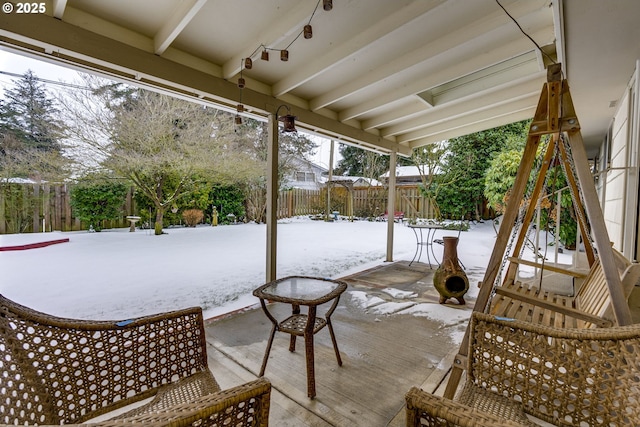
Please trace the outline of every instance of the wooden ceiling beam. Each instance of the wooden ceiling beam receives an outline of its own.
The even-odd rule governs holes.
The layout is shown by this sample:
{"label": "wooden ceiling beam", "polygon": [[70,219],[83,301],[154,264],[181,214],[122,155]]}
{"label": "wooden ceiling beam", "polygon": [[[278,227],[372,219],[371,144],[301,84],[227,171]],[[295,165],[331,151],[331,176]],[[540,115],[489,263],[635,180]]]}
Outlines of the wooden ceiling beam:
{"label": "wooden ceiling beam", "polygon": [[[76,64],[85,69],[119,78],[134,84],[140,84],[188,97],[195,101],[228,107],[239,103],[239,92],[236,84],[154,54],[67,23],[43,14],[37,15],[1,14],[0,19],[0,43],[17,46],[53,60]],[[301,125],[310,129],[321,129],[338,139],[376,148],[386,152],[397,151],[405,152],[406,148],[399,146],[395,141],[364,130],[357,126],[343,123],[301,107],[292,105],[292,112],[298,116]],[[263,116],[275,112],[276,107],[284,103],[281,99],[245,88],[241,102],[254,114]],[[44,52],[53,52],[52,56]]]}
{"label": "wooden ceiling beam", "polygon": [[332,46],[330,50],[320,55],[303,67],[294,70],[281,80],[273,85],[273,96],[279,96],[292,90],[333,67],[356,56],[360,52],[404,25],[430,12],[445,1],[443,0],[434,0],[426,1],[411,2],[408,6],[399,8],[396,12],[373,25],[353,38],[346,40],[338,46]]}
{"label": "wooden ceiling beam", "polygon": [[394,136],[428,127],[453,118],[464,116],[477,111],[481,111],[506,102],[505,100],[516,99],[524,97],[534,97],[538,95],[540,86],[544,83],[546,76],[545,70],[540,72],[511,82],[500,86],[479,91],[470,96],[464,97],[444,105],[421,111],[420,114],[414,114],[410,120],[400,120],[404,117],[392,117],[393,113],[379,118],[371,125],[368,120],[363,122],[363,126],[367,127],[378,128],[382,119],[394,119],[399,122],[382,129],[382,136]]}
{"label": "wooden ceiling beam", "polygon": [[[464,58],[476,56],[478,52],[486,51],[488,46],[507,43],[522,38],[521,33],[513,31],[513,24],[502,11],[498,10],[483,18],[472,15],[473,21],[468,23],[462,22],[456,22],[457,29],[377,68],[361,75],[356,79],[323,94],[310,101],[310,107],[315,110],[332,104],[382,82],[386,85],[395,76],[407,75],[412,67],[417,67],[436,72],[448,67],[449,64]],[[539,30],[547,21],[545,17],[546,11],[541,11],[535,2],[517,4],[517,14],[520,18],[527,14],[526,20],[531,21],[534,29]],[[447,75],[441,79],[425,78],[425,82],[414,93],[420,92],[447,81],[451,75]],[[442,17],[433,15],[437,15],[437,9],[427,17],[434,19],[445,19],[447,11],[445,7],[442,11]],[[533,49],[529,41],[528,51]],[[450,59],[457,53],[456,59]],[[399,79],[406,84],[406,79]],[[541,39],[550,38],[546,35]],[[549,33],[554,34],[552,28]]]}
{"label": "wooden ceiling beam", "polygon": [[[528,39],[514,35],[511,37],[497,32],[492,34],[491,41],[486,38],[479,38],[469,43],[464,51],[444,53],[442,57],[432,58],[432,65],[429,71],[425,70],[417,75],[408,75],[403,79],[387,83],[383,91],[369,101],[360,103],[339,113],[339,117],[342,121],[361,117],[395,101],[403,97],[412,96],[450,80],[455,76],[461,77],[491,66],[507,58],[511,58],[531,51],[535,48]],[[553,27],[546,27],[532,34],[536,37],[543,38],[553,33]],[[315,104],[311,101],[310,108],[314,110]],[[486,50],[491,46],[491,50]]]}
{"label": "wooden ceiling beam", "polygon": [[177,8],[156,34],[154,38],[154,50],[157,55],[161,55],[173,42],[192,19],[207,1],[208,0],[186,0],[178,4]]}

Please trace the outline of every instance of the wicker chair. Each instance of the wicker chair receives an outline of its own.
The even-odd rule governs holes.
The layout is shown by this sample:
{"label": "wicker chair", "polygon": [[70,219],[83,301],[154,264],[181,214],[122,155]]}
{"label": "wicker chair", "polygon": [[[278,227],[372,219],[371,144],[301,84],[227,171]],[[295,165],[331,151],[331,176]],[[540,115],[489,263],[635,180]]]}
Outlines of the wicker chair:
{"label": "wicker chair", "polygon": [[594,329],[569,329],[544,326],[474,312],[472,316],[469,355],[465,385],[454,401],[428,394],[414,387],[407,395],[407,426],[518,426],[537,426],[525,414],[558,426],[640,426],[640,325]]}
{"label": "wicker chair", "polygon": [[226,425],[267,427],[271,386],[268,380],[261,379],[222,391],[207,366],[206,341],[201,308],[192,308],[119,322],[76,320],[54,317],[30,309],[0,296],[0,423],[30,425],[82,423],[96,417],[146,399],[151,400],[116,417],[91,425],[102,426],[128,425],[134,423],[156,426],[164,425],[179,426],[186,425],[213,426]]}

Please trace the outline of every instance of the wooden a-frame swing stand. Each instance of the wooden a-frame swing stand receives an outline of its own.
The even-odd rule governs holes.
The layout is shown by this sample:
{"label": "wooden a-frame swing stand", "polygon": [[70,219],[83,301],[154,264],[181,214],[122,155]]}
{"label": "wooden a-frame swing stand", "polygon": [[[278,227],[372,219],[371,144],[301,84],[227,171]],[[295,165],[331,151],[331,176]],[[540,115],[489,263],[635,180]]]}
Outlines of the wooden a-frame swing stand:
{"label": "wooden a-frame swing stand", "polygon": [[[631,316],[611,245],[581,136],[580,129],[567,83],[562,77],[560,63],[548,67],[547,81],[543,87],[535,115],[530,127],[523,155],[489,263],[473,311],[489,312],[490,300],[494,292],[494,284],[501,268],[512,232],[512,228],[518,218],[521,201],[524,197],[542,136],[548,135],[550,139],[539,174],[531,192],[531,200],[537,200],[543,189],[545,176],[550,167],[553,152],[559,152],[561,161],[566,163],[565,171],[572,196],[578,224],[582,236],[591,236],[597,252],[589,238],[584,238],[585,251],[590,267],[597,261],[601,264],[602,276],[609,293],[611,309],[617,325],[627,325],[631,323]],[[455,359],[444,396],[452,399],[467,363],[470,332],[468,328],[458,354]],[[514,245],[512,254],[519,254],[526,237],[526,227],[534,217],[535,203],[531,202],[524,214],[523,225]],[[505,282],[514,279],[518,261],[509,257],[510,262],[505,274]],[[565,149],[561,139],[563,135],[567,139],[570,153]]]}
{"label": "wooden a-frame swing stand", "polygon": [[[406,427],[524,427],[541,426],[539,420],[556,426],[575,427],[603,425],[640,426],[640,401],[638,397],[640,378],[640,324],[632,325],[627,299],[640,277],[640,264],[630,262],[611,247],[580,133],[580,129],[566,81],[562,79],[560,64],[548,67],[548,78],[543,88],[514,184],[466,333],[453,365],[443,397],[413,387],[406,395]],[[539,201],[546,197],[546,182],[552,167],[562,166],[572,196],[573,206],[590,268],[574,295],[563,295],[518,281],[518,264],[537,267],[541,280],[560,273],[579,278],[578,272],[520,258]],[[538,149],[546,145],[546,150],[538,161]],[[460,382],[465,371],[464,386]],[[520,202],[528,201],[521,209]]]}

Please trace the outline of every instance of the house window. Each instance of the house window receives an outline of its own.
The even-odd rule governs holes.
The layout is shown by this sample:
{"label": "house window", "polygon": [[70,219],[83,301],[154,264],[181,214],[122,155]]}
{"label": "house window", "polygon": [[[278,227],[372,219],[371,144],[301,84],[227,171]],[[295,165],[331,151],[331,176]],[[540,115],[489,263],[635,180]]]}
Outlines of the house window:
{"label": "house window", "polygon": [[296,181],[316,182],[315,181],[315,175],[313,172],[297,171],[295,175]]}

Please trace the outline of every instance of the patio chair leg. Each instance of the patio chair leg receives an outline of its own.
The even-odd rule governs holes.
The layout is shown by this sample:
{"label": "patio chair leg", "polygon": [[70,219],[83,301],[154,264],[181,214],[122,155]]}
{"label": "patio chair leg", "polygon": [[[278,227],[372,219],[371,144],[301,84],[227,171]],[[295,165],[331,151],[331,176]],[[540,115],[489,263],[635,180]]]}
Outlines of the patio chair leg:
{"label": "patio chair leg", "polygon": [[328,318],[327,320],[327,324],[330,334],[333,345],[337,360],[339,366],[342,366],[342,362],[334,332],[331,322]]}
{"label": "patio chair leg", "polygon": [[273,341],[275,334],[277,326],[273,324],[272,328],[263,360],[259,376],[261,377],[265,375],[264,374],[268,360]]}

